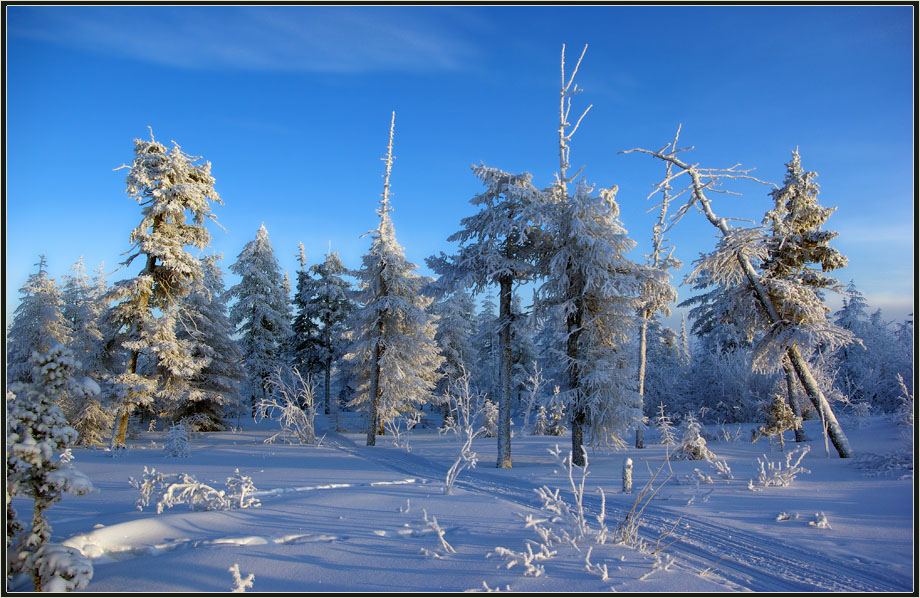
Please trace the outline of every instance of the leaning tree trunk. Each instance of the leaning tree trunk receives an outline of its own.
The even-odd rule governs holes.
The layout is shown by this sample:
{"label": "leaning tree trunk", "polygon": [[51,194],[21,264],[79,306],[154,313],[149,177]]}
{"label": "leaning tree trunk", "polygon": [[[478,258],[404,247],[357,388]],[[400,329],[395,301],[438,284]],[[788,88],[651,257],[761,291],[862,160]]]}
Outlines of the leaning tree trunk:
{"label": "leaning tree trunk", "polygon": [[[788,359],[784,359],[783,366],[787,390],[788,402],[793,413],[799,420],[804,421],[802,410],[801,406],[795,393],[795,372]],[[803,424],[794,429],[796,442],[806,442],[806,438]]]}
{"label": "leaning tree trunk", "polygon": [[[830,405],[810,371],[808,366],[797,347],[793,344],[786,349],[787,355],[809,398],[825,423],[825,430],[842,459],[852,457],[852,452],[847,438],[837,420]],[[781,319],[749,259],[743,252],[737,251],[736,256],[749,283],[753,288],[759,301],[768,314],[773,325],[779,324]],[[707,219],[725,235],[729,230],[725,220],[717,217],[712,210],[708,200],[702,192],[703,186],[699,179],[699,175],[695,170],[691,170],[695,194]]]}
{"label": "leaning tree trunk", "polygon": [[500,328],[499,332],[500,354],[500,377],[499,416],[497,435],[498,455],[496,468],[512,468],[510,435],[511,387],[511,336],[512,278],[507,276],[500,279]]}

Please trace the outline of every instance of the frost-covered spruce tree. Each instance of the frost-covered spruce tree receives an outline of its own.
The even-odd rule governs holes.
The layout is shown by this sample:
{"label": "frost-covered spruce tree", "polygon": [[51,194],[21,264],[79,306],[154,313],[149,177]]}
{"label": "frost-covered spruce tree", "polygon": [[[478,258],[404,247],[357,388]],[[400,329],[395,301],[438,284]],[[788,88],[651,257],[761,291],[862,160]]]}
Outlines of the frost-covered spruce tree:
{"label": "frost-covered spruce tree", "polygon": [[867,402],[877,409],[887,412],[897,411],[899,405],[900,387],[897,381],[899,373],[908,384],[912,384],[912,340],[908,327],[904,327],[903,341],[883,320],[879,311],[869,314],[866,299],[852,281],[845,290],[841,309],[834,313],[834,323],[852,332],[858,341],[837,350],[834,357],[836,371],[835,383],[851,403]]}
{"label": "frost-covered spruce tree", "polygon": [[211,431],[227,429],[223,420],[229,408],[235,410],[240,408],[240,385],[246,378],[242,363],[243,359],[238,343],[232,336],[234,329],[229,319],[222,271],[217,262],[223,257],[216,255],[201,258],[202,279],[196,282],[194,290],[183,299],[183,322],[179,329],[179,337],[194,342],[194,356],[207,359],[209,363],[190,379],[190,392],[172,416],[175,421],[195,415],[200,416],[196,428],[202,431]]}
{"label": "frost-covered spruce tree", "polygon": [[71,340],[68,346],[83,365],[84,370],[88,375],[100,371],[100,353],[102,349],[103,334],[100,328],[106,308],[103,298],[107,289],[107,285],[101,264],[94,281],[87,276],[82,257],[71,268],[73,274],[64,276],[61,295],[63,306],[62,313],[71,330]]}
{"label": "frost-covered spruce tree", "polygon": [[291,336],[291,312],[282,272],[269,239],[268,232],[263,223],[257,232],[256,238],[245,245],[230,270],[240,276],[240,282],[230,288],[226,294],[235,300],[230,309],[230,320],[240,337],[239,341],[249,382],[247,392],[253,405],[259,400],[267,398],[271,387],[270,380],[273,375],[283,364],[284,351]]}
{"label": "frost-covered spruce tree", "polygon": [[496,305],[494,299],[491,295],[486,295],[480,302],[479,311],[475,314],[472,342],[476,350],[472,372],[474,385],[478,391],[495,400],[500,393],[501,384],[496,373],[500,371],[500,351],[498,335],[499,322],[496,312]]}
{"label": "frost-covered spruce tree", "polygon": [[[73,274],[64,277],[62,289],[63,314],[73,334],[68,346],[82,365],[81,376],[88,376],[97,381],[101,381],[103,374],[104,335],[101,328],[107,307],[103,299],[107,289],[104,272],[101,264],[94,281],[87,276],[82,257],[71,268]],[[111,428],[112,418],[99,402],[98,397],[88,397],[81,403],[62,405],[66,418],[79,433],[80,444],[91,447],[101,443],[103,434]]]}
{"label": "frost-covered spruce tree", "polygon": [[436,393],[449,398],[447,394],[450,388],[466,373],[474,371],[476,354],[473,342],[475,331],[475,303],[470,294],[464,290],[459,290],[444,297],[432,305],[431,312],[439,319],[435,338],[444,361],[438,371],[440,375],[436,388]]}
{"label": "frost-covered spruce tree", "polygon": [[327,415],[333,410],[331,389],[333,364],[343,355],[345,349],[343,339],[346,320],[355,308],[350,285],[343,277],[350,273],[335,252],[330,249],[323,262],[310,267],[308,277],[298,277],[298,291],[295,297],[298,313],[294,324],[300,322],[306,337],[297,338],[297,346],[302,349],[302,359],[310,372],[322,372],[324,384],[323,409]]}
{"label": "frost-covered spruce tree", "polygon": [[296,285],[292,303],[293,307],[292,334],[290,344],[291,357],[294,367],[303,372],[312,372],[318,370],[318,364],[315,358],[314,344],[317,339],[317,324],[312,317],[308,303],[313,285],[303,243],[299,243],[298,261],[299,265],[296,275]]}
{"label": "frost-covered spruce tree", "polygon": [[371,232],[372,242],[369,252],[363,256],[361,269],[357,272],[361,292],[360,307],[355,311],[351,321],[354,339],[346,358],[357,372],[360,382],[357,397],[351,401],[352,405],[364,405],[367,410],[367,446],[373,446],[385,423],[391,421],[401,413],[414,409],[428,401],[438,377],[437,371],[442,361],[435,339],[436,319],[426,311],[433,299],[421,294],[422,287],[432,281],[415,273],[417,266],[407,261],[402,247],[398,244],[390,214],[389,196],[395,111],[391,121],[382,198],[377,211],[380,220],[377,228]]}
{"label": "frost-covered spruce tree", "polygon": [[[701,305],[710,304],[710,321],[734,322],[735,327],[751,341],[759,334],[760,342],[756,345],[755,366],[767,370],[780,368],[786,358],[825,425],[825,429],[841,458],[850,457],[852,451],[826,396],[803,354],[809,347],[821,344],[830,349],[850,342],[852,336],[845,330],[826,321],[826,309],[817,291],[830,279],[812,270],[808,264],[827,261],[828,267],[838,267],[843,257],[831,251],[827,243],[834,235],[819,230],[830,213],[818,205],[813,175],[805,176],[789,165],[785,185],[773,194],[778,209],[775,217],[768,216],[769,224],[777,223],[779,227],[769,240],[763,228],[733,228],[726,219],[716,216],[706,191],[726,180],[745,179],[759,181],[737,165],[726,169],[704,169],[681,160],[676,154],[691,148],[680,149],[672,142],[658,150],[634,149],[624,153],[641,152],[672,164],[680,170],[658,186],[686,174],[690,184],[680,193],[689,192],[689,198],[676,214],[677,220],[693,207],[698,208],[721,235],[716,251],[700,259],[692,275],[698,288],[722,286],[729,293],[721,293],[718,287],[701,297]],[[804,213],[801,219],[794,213],[794,206],[802,206]],[[768,261],[769,272],[758,271]],[[784,246],[783,237],[790,245]]]}
{"label": "frost-covered spruce tree", "polygon": [[60,290],[56,286],[55,281],[48,276],[46,259],[43,253],[36,264],[38,271],[28,277],[26,283],[19,291],[21,296],[19,304],[13,313],[12,322],[8,331],[6,345],[7,367],[7,384],[30,381],[31,371],[29,360],[33,352],[45,352],[56,343],[67,344],[71,338],[71,330],[63,314],[63,304]]}
{"label": "frost-covered spruce tree", "polygon": [[[126,179],[128,193],[142,207],[142,220],[130,235],[132,247],[123,265],[128,266],[138,257],[144,257],[144,267],[137,276],[116,283],[105,296],[113,304],[107,314],[107,325],[113,336],[109,344],[127,351],[127,364],[124,371],[111,377],[109,383],[118,415],[112,442],[114,446],[124,446],[129,415],[138,405],[151,406],[156,398],[169,407],[175,397],[188,394],[190,379],[208,364],[208,360],[194,357],[194,344],[177,336],[176,329],[182,299],[202,276],[200,262],[187,248],[205,249],[211,240],[205,225],[207,220],[217,221],[212,209],[212,203],[222,203],[215,189],[210,162],[200,163],[201,158],[188,155],[176,144],[170,150],[154,139],[151,129],[151,140],[134,140],[134,158]],[[138,367],[145,362],[150,367]]]}
{"label": "frost-covered spruce tree", "polygon": [[468,288],[477,294],[495,285],[499,286],[499,319],[497,328],[499,351],[498,389],[497,398],[499,411],[497,468],[511,468],[510,426],[512,375],[512,297],[514,283],[532,278],[535,274],[534,262],[541,242],[540,232],[536,224],[542,194],[531,184],[531,175],[527,173],[515,175],[498,169],[481,165],[473,167],[473,171],[486,187],[486,191],[474,197],[470,202],[480,208],[477,213],[461,220],[462,229],[448,237],[448,241],[460,243],[457,254],[449,257],[443,253],[427,258],[426,263],[440,275],[439,284],[449,289]]}
{"label": "frost-covered spruce tree", "polygon": [[599,190],[580,182],[571,193],[568,186],[575,178],[566,174],[569,167],[569,143],[582,118],[570,130],[568,121],[572,96],[582,91],[573,83],[581,57],[567,81],[563,45],[559,140],[560,171],[548,193],[551,207],[546,216],[552,244],[543,255],[546,280],[540,288],[541,301],[566,319],[564,355],[568,380],[561,397],[570,415],[573,463],[584,467],[584,430],[590,431],[593,442],[622,444],[626,433],[643,420],[641,397],[636,390],[636,380],[627,349],[629,334],[635,325],[635,315],[655,290],[665,284],[666,279],[661,271],[637,264],[626,256],[635,245],[619,219],[619,207],[615,199],[617,187]]}
{"label": "frost-covered spruce tree", "polygon": [[[32,498],[33,512],[30,526],[12,543],[9,563],[12,570],[30,574],[37,592],[55,578],[68,575],[49,561],[46,552],[52,531],[44,513],[66,493],[82,495],[92,491],[92,485],[88,478],[71,466],[69,448],[77,440],[77,432],[69,426],[58,404],[70,397],[98,393],[98,386],[90,380],[79,381],[73,377],[80,368],[71,351],[58,343],[45,352],[35,352],[30,360],[32,369],[31,382],[14,384],[7,396],[6,478],[8,496]],[[84,579],[71,580],[69,590],[86,584]],[[15,515],[9,500],[7,506],[8,516]]]}

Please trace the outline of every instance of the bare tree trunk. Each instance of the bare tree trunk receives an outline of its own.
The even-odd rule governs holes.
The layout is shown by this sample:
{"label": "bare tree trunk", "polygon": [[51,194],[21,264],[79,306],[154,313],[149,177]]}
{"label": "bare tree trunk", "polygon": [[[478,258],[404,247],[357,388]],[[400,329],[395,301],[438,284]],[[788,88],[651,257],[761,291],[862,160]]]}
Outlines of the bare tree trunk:
{"label": "bare tree trunk", "polygon": [[[568,333],[566,351],[570,369],[569,374],[569,388],[575,393],[572,400],[571,419],[572,464],[579,466],[585,466],[585,457],[583,449],[584,441],[584,428],[587,418],[581,399],[580,384],[580,373],[578,365],[578,345],[583,323],[584,311],[584,302],[577,300],[575,311],[567,317],[567,329]],[[576,285],[576,297],[581,296],[581,285]]]}
{"label": "bare tree trunk", "polygon": [[[651,315],[647,309],[643,314],[640,330],[639,345],[638,384],[638,392],[644,411],[644,391],[647,362],[647,338],[648,320]],[[638,450],[644,448],[644,435],[641,422],[636,426],[636,439],[635,446]]]}
{"label": "bare tree trunk", "polygon": [[501,393],[499,397],[499,417],[497,435],[498,455],[496,468],[512,468],[510,432],[511,390],[511,337],[512,277],[501,277],[500,282],[500,312],[499,316],[501,325],[499,332],[500,354],[500,379]]}
{"label": "bare tree trunk", "polygon": [[325,414],[330,414],[332,408],[330,387],[331,381],[331,359],[327,359],[325,365],[324,377],[325,387]]}
{"label": "bare tree trunk", "polygon": [[[788,359],[784,359],[783,367],[786,381],[788,401],[791,409],[796,417],[803,420],[801,407],[795,393],[795,373],[793,368]],[[796,442],[803,442],[807,440],[805,434],[803,425],[800,426],[794,430]]]}
{"label": "bare tree trunk", "polygon": [[374,364],[371,382],[370,395],[368,398],[368,412],[367,433],[366,446],[375,446],[377,430],[379,399],[379,384],[380,370],[379,363],[381,355],[379,339],[374,349]]}

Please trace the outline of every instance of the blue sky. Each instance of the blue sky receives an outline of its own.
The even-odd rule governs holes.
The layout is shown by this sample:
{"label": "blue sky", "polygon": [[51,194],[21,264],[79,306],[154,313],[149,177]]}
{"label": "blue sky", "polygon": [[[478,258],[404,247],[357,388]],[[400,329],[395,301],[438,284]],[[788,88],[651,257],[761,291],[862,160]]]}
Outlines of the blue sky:
{"label": "blue sky", "polygon": [[[223,253],[225,270],[264,222],[283,268],[295,275],[298,242],[304,242],[310,263],[319,261],[330,243],[348,266],[357,267],[370,241],[360,236],[375,226],[390,113],[396,111],[395,163],[392,180],[395,231],[409,258],[424,268],[424,257],[454,248],[445,240],[473,210],[468,200],[482,189],[469,166],[481,162],[513,172],[531,171],[538,186],[548,185],[558,167],[556,139],[560,50],[566,43],[570,62],[589,44],[577,81],[583,90],[572,111],[594,104],[572,143],[571,163],[592,183],[618,186],[622,221],[638,244],[633,258],[644,260],[655,216],[646,197],[664,169],[650,157],[617,153],[633,147],[661,148],[682,123],[681,141],[697,148],[687,158],[711,168],[741,163],[765,181],[781,182],[791,151],[799,147],[806,169],[818,171],[822,204],[839,208],[827,225],[841,234],[834,243],[851,261],[837,278],[855,283],[888,320],[903,320],[912,309],[914,292],[913,13],[912,6],[818,6],[360,7],[278,6],[7,6],[6,232],[4,241],[8,316],[40,252],[46,253],[52,277],[62,276],[81,254],[90,272],[104,261],[110,282],[136,273],[137,265],[115,272],[141,211],[125,192],[125,171],[113,170],[132,159],[132,138],[147,137],[149,124],[160,141],[176,140],[186,152],[209,159],[224,205],[214,209],[226,232],[212,228],[212,250]],[[690,213],[669,236],[686,265],[715,244],[715,230],[698,213]],[[767,188],[750,184],[733,186],[743,197],[717,196],[714,209],[721,215],[758,221],[770,206]]]}

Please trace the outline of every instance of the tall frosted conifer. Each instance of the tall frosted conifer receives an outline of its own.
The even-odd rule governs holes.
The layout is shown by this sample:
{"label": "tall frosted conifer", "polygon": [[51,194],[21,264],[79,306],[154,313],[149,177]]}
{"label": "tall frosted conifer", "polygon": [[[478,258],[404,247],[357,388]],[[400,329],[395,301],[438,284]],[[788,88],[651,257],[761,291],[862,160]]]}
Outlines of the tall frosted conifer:
{"label": "tall frosted conifer", "polygon": [[567,80],[565,69],[565,49],[563,45],[560,103],[559,149],[560,169],[554,184],[547,192],[550,202],[547,225],[553,242],[544,256],[547,278],[541,289],[542,300],[564,316],[566,324],[564,356],[569,381],[563,396],[570,414],[573,464],[585,465],[585,430],[590,431],[594,442],[621,444],[625,433],[642,420],[642,404],[626,347],[637,311],[654,295],[667,293],[663,272],[631,262],[626,255],[635,245],[620,221],[615,186],[594,193],[594,188],[580,181],[570,193],[568,185],[578,175],[568,176],[570,142],[588,108],[573,126],[568,122],[572,97],[581,91],[573,81],[584,52]]}
{"label": "tall frosted conifer", "polygon": [[217,262],[223,257],[218,255],[201,258],[203,276],[183,302],[183,324],[179,329],[180,338],[188,338],[195,343],[195,356],[209,359],[208,364],[192,377],[190,382],[191,392],[175,413],[175,419],[196,414],[206,417],[208,421],[198,425],[199,429],[210,430],[220,430],[225,428],[223,421],[227,407],[235,408],[239,406],[240,384],[245,378],[242,363],[242,355],[237,343],[232,337],[233,327],[229,320],[222,272]]}
{"label": "tall frosted conifer", "polygon": [[283,275],[268,236],[268,232],[263,223],[257,232],[256,238],[246,244],[229,270],[240,276],[240,282],[228,290],[228,296],[236,299],[230,309],[230,321],[240,335],[240,345],[249,382],[248,392],[254,404],[258,397],[265,398],[269,395],[270,378],[284,364],[284,353],[292,334],[290,303]]}
{"label": "tall frosted conifer", "polygon": [[401,413],[415,408],[428,400],[438,377],[437,370],[442,361],[434,338],[436,329],[435,318],[426,311],[432,300],[421,293],[421,288],[431,280],[415,273],[417,266],[407,261],[402,247],[398,244],[390,215],[389,194],[395,112],[391,120],[383,193],[377,212],[380,219],[377,229],[371,231],[372,243],[370,251],[363,256],[362,268],[357,274],[360,281],[362,306],[353,315],[354,340],[347,359],[352,362],[361,381],[354,404],[364,404],[367,409],[367,446],[373,445],[385,422],[390,421]]}
{"label": "tall frosted conifer", "polygon": [[512,467],[510,418],[511,414],[512,356],[511,346],[513,287],[515,283],[532,278],[535,274],[534,263],[540,243],[538,228],[535,224],[542,199],[540,192],[531,183],[531,175],[527,173],[515,175],[498,169],[482,165],[473,167],[473,173],[485,184],[486,190],[472,199],[471,203],[480,208],[477,213],[461,220],[462,229],[448,237],[448,241],[459,242],[458,254],[451,256],[442,254],[426,259],[427,264],[440,275],[439,286],[447,289],[468,288],[477,294],[494,285],[499,286],[499,319],[497,328],[499,350],[498,401],[499,413],[497,435],[498,450],[497,467],[508,468]]}
{"label": "tall frosted conifer", "polygon": [[462,289],[443,298],[432,306],[431,311],[439,318],[435,338],[444,361],[439,369],[441,376],[438,382],[437,391],[439,396],[445,395],[451,384],[461,378],[464,374],[474,370],[476,353],[472,340],[475,333],[475,303],[469,293]]}
{"label": "tall frosted conifer", "polygon": [[[204,222],[217,219],[212,211],[212,203],[222,203],[215,189],[210,162],[198,163],[201,158],[188,155],[176,144],[170,150],[154,139],[151,129],[151,140],[134,140],[134,159],[127,175],[127,192],[142,207],[142,220],[129,236],[132,246],[123,265],[127,266],[143,255],[144,266],[138,276],[116,283],[105,298],[114,304],[107,314],[109,328],[115,336],[114,343],[129,352],[125,372],[113,376],[110,381],[118,414],[112,445],[124,446],[129,414],[139,405],[151,405],[156,397],[168,405],[174,398],[188,393],[190,379],[209,363],[207,359],[194,357],[194,343],[177,337],[176,326],[181,300],[202,276],[200,262],[186,248],[205,249],[211,240]],[[151,367],[140,370],[139,365],[142,355]]]}

